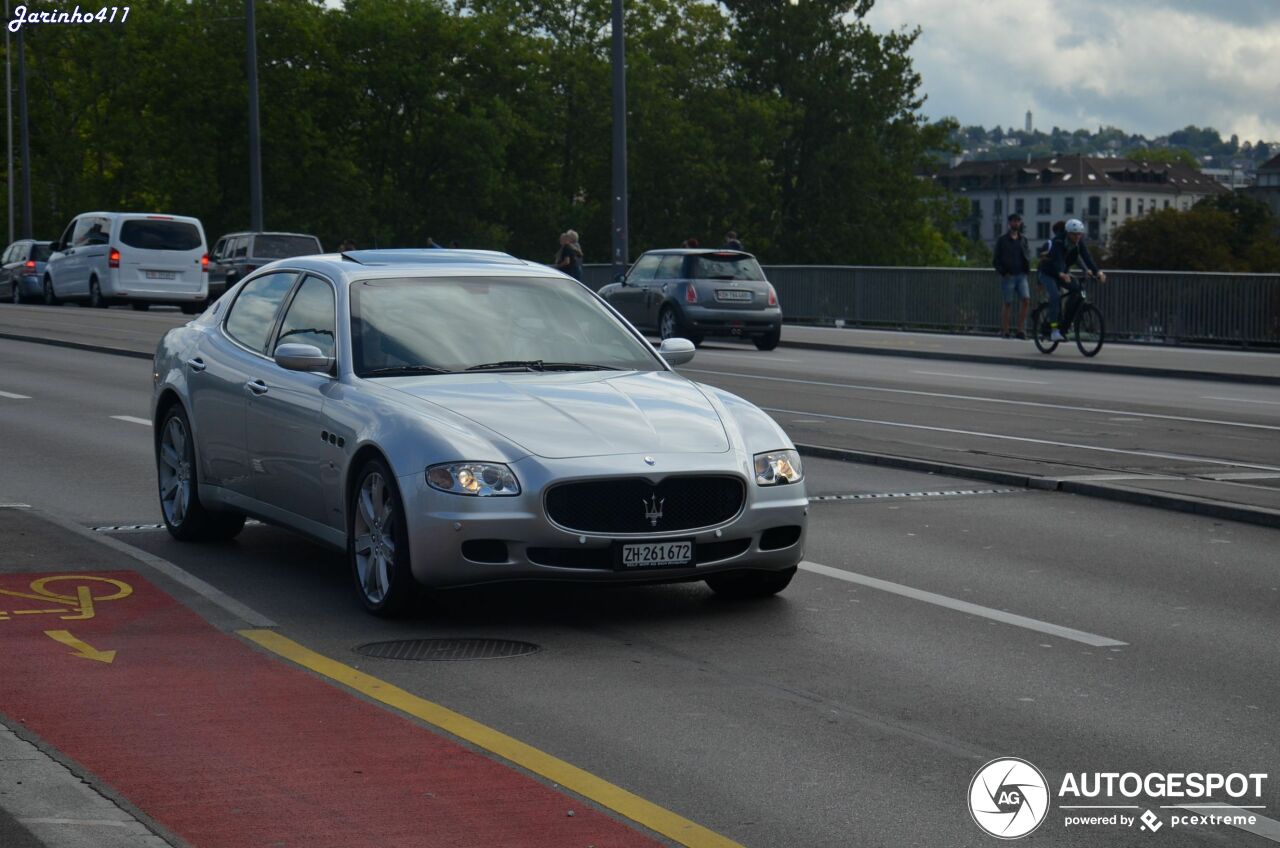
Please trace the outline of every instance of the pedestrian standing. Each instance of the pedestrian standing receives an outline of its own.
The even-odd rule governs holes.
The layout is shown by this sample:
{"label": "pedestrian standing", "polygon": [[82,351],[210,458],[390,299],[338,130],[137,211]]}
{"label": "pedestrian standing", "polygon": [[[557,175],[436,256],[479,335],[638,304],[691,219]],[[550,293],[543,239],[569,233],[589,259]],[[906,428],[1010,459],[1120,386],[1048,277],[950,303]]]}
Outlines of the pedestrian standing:
{"label": "pedestrian standing", "polygon": [[560,247],[556,257],[555,268],[581,282],[582,276],[582,259],[583,253],[578,240],[578,233],[571,229],[560,235]]}
{"label": "pedestrian standing", "polygon": [[1029,289],[1028,276],[1030,269],[1030,250],[1026,237],[1022,234],[1023,224],[1022,217],[1015,212],[1008,216],[1008,229],[996,242],[993,259],[996,272],[1000,275],[1003,297],[1003,304],[1001,316],[1001,338],[1010,338],[1010,320],[1013,302],[1017,298],[1019,305],[1016,333],[1018,340],[1027,338],[1024,331],[1029,304]]}

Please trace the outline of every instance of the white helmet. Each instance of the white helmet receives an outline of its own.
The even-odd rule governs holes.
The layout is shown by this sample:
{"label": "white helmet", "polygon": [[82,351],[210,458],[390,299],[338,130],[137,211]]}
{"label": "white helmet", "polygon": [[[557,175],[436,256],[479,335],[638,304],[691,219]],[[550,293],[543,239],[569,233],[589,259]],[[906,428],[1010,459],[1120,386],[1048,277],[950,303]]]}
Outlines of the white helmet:
{"label": "white helmet", "polygon": [[1082,221],[1074,218],[1067,221],[1065,228],[1066,233],[1071,234],[1084,234],[1086,229]]}

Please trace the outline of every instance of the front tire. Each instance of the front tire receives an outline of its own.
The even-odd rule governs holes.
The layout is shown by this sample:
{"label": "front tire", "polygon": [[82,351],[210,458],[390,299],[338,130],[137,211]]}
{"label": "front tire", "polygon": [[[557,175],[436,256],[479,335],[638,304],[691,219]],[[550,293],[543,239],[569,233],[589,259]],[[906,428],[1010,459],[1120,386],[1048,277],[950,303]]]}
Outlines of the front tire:
{"label": "front tire", "polygon": [[410,550],[403,506],[394,477],[383,461],[371,458],[359,471],[348,512],[348,534],[347,553],[356,592],[367,611],[377,616],[388,617],[402,614],[409,609],[417,589],[410,567]]}
{"label": "front tire", "polygon": [[781,571],[732,571],[711,575],[706,578],[706,583],[719,596],[734,599],[754,599],[763,598],[778,594],[788,586],[797,571],[797,565]]}
{"label": "front tire", "polygon": [[43,282],[43,297],[45,305],[53,306],[59,305],[60,301],[54,291],[53,285],[50,277],[46,276]]}
{"label": "front tire", "polygon": [[1094,357],[1103,348],[1105,329],[1102,313],[1096,307],[1087,303],[1081,306],[1075,319],[1074,333],[1077,346],[1081,353],[1087,357]]}
{"label": "front tire", "polygon": [[219,541],[231,539],[241,531],[245,522],[244,514],[209,510],[199,500],[194,438],[186,414],[181,404],[173,404],[163,416],[156,442],[157,479],[162,513],[168,532],[178,541]]}

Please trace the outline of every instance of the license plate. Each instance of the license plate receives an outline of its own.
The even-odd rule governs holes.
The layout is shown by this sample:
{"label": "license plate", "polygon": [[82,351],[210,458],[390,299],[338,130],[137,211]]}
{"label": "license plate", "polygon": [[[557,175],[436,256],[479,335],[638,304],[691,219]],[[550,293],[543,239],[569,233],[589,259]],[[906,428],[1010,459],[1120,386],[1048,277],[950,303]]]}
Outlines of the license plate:
{"label": "license plate", "polygon": [[175,279],[175,272],[169,271],[156,271],[148,270],[144,273],[147,279],[167,280],[171,280]]}
{"label": "license plate", "polygon": [[685,566],[693,565],[693,544],[690,540],[649,543],[624,543],[619,546],[618,561],[620,568],[624,570]]}
{"label": "license plate", "polygon": [[752,292],[745,290],[716,290],[716,299],[720,301],[745,302],[752,301]]}

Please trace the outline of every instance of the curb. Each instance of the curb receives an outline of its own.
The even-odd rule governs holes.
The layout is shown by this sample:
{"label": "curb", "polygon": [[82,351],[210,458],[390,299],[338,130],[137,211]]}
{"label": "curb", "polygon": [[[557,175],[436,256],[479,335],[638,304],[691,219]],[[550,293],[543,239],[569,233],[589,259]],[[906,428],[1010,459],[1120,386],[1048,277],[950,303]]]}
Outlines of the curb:
{"label": "curb", "polygon": [[[933,351],[906,350],[858,345],[841,345],[821,342],[789,341],[783,339],[780,347],[895,357],[1020,366],[1035,369],[1099,372],[1180,379],[1191,379],[1233,383],[1272,385],[1280,385],[1280,376],[1148,367],[1054,359],[1047,357],[1038,360],[1025,358]],[[1280,354],[1276,366],[1280,370]]]}
{"label": "curb", "polygon": [[155,355],[152,353],[85,343],[4,332],[0,332],[0,339],[5,339],[60,347],[121,356],[151,360]]}
{"label": "curb", "polygon": [[954,476],[1034,489],[1060,492],[1180,512],[1280,529],[1280,510],[1231,504],[1188,495],[1178,495],[1123,486],[991,470],[934,461],[848,449],[797,444],[796,449],[803,455],[840,461],[864,463],[924,472],[942,473]]}

